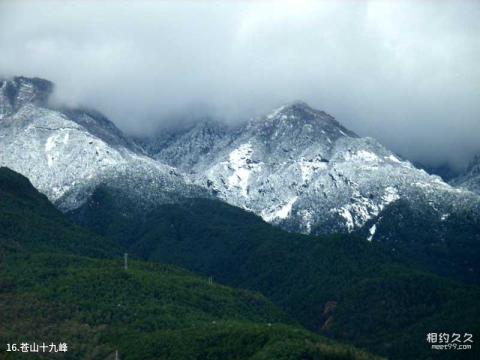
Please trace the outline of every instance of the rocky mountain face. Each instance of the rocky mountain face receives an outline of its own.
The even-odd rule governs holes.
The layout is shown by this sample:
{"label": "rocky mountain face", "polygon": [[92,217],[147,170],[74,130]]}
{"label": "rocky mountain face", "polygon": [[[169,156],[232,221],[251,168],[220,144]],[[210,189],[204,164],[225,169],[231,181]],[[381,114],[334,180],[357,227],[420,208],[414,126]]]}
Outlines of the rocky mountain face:
{"label": "rocky mountain face", "polygon": [[454,186],[465,188],[474,192],[480,194],[480,154],[474,157],[474,158],[470,163],[464,174],[461,175],[453,179],[450,183]]}
{"label": "rocky mountain face", "polygon": [[97,186],[101,184],[115,188],[124,189],[124,193],[138,200],[138,205],[147,206],[153,203],[173,201],[176,197],[191,196],[202,196],[206,193],[197,186],[190,184],[187,179],[173,168],[145,156],[135,144],[125,136],[105,117],[93,111],[74,109],[56,109],[48,106],[48,98],[53,88],[53,84],[46,80],[17,77],[11,80],[0,81],[0,165],[8,167],[28,177],[36,188],[42,192],[63,211],[73,210],[83,204]]}
{"label": "rocky mountain face", "polygon": [[372,138],[363,138],[345,128],[331,116],[321,111],[314,110],[305,103],[296,102],[282,107],[259,119],[253,119],[245,125],[230,127],[210,121],[198,123],[188,129],[161,134],[157,138],[144,140],[144,148],[155,159],[169,164],[188,174],[194,183],[210,189],[220,198],[227,202],[258,214],[266,221],[296,232],[319,234],[326,234],[334,232],[351,232],[370,224],[368,240],[375,238],[375,219],[380,219],[385,208],[400,200],[407,201],[413,208],[432,211],[440,222],[461,209],[478,209],[479,198],[470,192],[454,188],[443,181],[437,176],[431,176],[387,149]]}

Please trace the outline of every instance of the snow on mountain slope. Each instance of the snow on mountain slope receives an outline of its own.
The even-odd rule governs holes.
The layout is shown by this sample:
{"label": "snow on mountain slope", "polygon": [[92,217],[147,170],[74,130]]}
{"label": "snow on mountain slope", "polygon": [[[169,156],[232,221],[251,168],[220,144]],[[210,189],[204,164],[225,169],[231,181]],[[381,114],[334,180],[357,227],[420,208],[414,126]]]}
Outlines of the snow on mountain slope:
{"label": "snow on mountain slope", "polygon": [[372,232],[367,238],[374,240],[380,227],[373,228],[373,223],[386,208],[400,200],[406,200],[415,207],[432,210],[440,220],[459,210],[478,211],[479,197],[469,191],[455,188],[415,167],[370,138],[362,138],[344,127],[328,114],[313,109],[301,101],[282,106],[266,116],[232,127],[211,120],[196,122],[181,130],[171,129],[142,142],[145,150],[123,134],[104,116],[92,110],[52,108],[46,103],[54,85],[45,80],[18,77],[0,82],[0,163],[26,176],[60,208],[66,211],[80,207],[99,184],[118,188],[144,205],[175,200],[179,197],[206,196],[210,193],[229,203],[254,212],[267,221],[292,231],[317,234],[354,231],[368,225]]}
{"label": "snow on mountain slope", "polygon": [[106,118],[95,112],[79,110],[61,110],[49,108],[46,103],[53,86],[48,81],[21,77],[2,81],[0,88],[0,165],[8,167],[28,177],[34,186],[46,195],[62,210],[71,210],[81,205],[99,184],[104,184],[125,189],[128,194],[135,197],[143,205],[158,202],[163,202],[177,196],[199,196],[205,193],[197,187],[188,183],[186,179],[173,168],[155,161],[138,151],[136,145],[128,139]]}
{"label": "snow on mountain slope", "polygon": [[220,198],[232,204],[254,212],[267,221],[293,231],[320,234],[359,229],[371,219],[378,217],[385,207],[400,199],[406,199],[416,206],[425,206],[435,209],[439,217],[461,208],[478,206],[479,198],[470,192],[453,188],[438,177],[429,175],[393,153],[371,138],[362,138],[344,127],[328,114],[313,109],[300,101],[280,108],[260,119],[253,119],[246,125],[229,128],[210,121],[199,124],[175,134],[169,133],[167,142],[162,137],[144,141],[147,150],[153,157],[189,173],[195,183],[211,189]]}

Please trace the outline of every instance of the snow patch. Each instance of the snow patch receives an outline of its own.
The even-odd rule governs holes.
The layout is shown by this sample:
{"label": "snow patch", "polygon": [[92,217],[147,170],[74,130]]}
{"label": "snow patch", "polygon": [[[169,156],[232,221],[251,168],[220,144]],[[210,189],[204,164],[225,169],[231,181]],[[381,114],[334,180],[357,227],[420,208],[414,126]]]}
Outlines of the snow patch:
{"label": "snow patch", "polygon": [[363,160],[371,162],[376,161],[380,160],[379,159],[377,155],[369,151],[363,150],[361,150],[356,153],[357,158]]}
{"label": "snow patch", "polygon": [[263,212],[261,216],[265,221],[270,222],[274,220],[280,219],[281,220],[285,219],[290,215],[293,205],[297,200],[299,196],[295,196],[290,199],[282,206],[280,208],[276,207],[273,209],[269,209]]}
{"label": "snow patch", "polygon": [[380,158],[374,153],[366,150],[360,150],[352,154],[348,152],[344,155],[344,159],[347,161],[353,160],[357,161],[372,162],[379,162]]}
{"label": "snow patch", "polygon": [[307,210],[302,210],[300,213],[300,214],[302,218],[302,223],[304,227],[305,231],[305,233],[309,234],[311,232],[312,228],[313,216],[311,211]]}
{"label": "snow patch", "polygon": [[292,209],[293,204],[297,201],[298,197],[296,196],[291,199],[282,207],[275,213],[275,218],[284,219],[286,219],[290,213]]}
{"label": "snow patch", "polygon": [[303,182],[305,182],[310,181],[314,174],[319,170],[326,170],[328,167],[326,163],[326,162],[321,161],[321,158],[317,158],[309,160],[305,160],[303,157],[299,162],[298,164],[300,168],[302,178]]}
{"label": "snow patch", "polygon": [[387,159],[393,162],[401,164],[402,163],[397,157],[392,154],[387,157],[384,157]]}
{"label": "snow patch", "polygon": [[47,160],[47,164],[50,169],[53,166],[54,162],[54,157],[52,153],[51,155],[51,151],[56,147],[55,138],[55,136],[51,135],[47,140],[45,144],[45,152]]}
{"label": "snow patch", "polygon": [[382,198],[384,202],[382,205],[382,210],[383,208],[383,207],[401,198],[400,197],[400,196],[397,189],[393,187],[389,187],[385,188],[383,197]]}
{"label": "snow patch", "polygon": [[66,132],[66,133],[63,140],[63,144],[66,145],[68,144],[69,140],[69,132]]}
{"label": "snow patch", "polygon": [[278,114],[282,112],[285,108],[286,107],[285,105],[276,109],[265,117],[270,120],[278,116]]}
{"label": "snow patch", "polygon": [[374,225],[370,227],[369,232],[370,234],[367,239],[368,241],[372,241],[374,234],[375,236],[376,230],[376,224],[372,224]]}
{"label": "snow patch", "polygon": [[355,225],[353,217],[351,213],[347,208],[343,207],[340,210],[339,208],[338,214],[345,219],[346,223],[345,224],[349,232],[353,230]]}
{"label": "snow patch", "polygon": [[251,161],[251,156],[253,152],[252,144],[246,143],[241,145],[236,149],[232,151],[229,155],[228,167],[234,172],[229,176],[228,180],[228,184],[230,188],[235,187],[239,188],[242,196],[247,197],[248,195],[248,189],[249,179],[252,172],[260,168],[260,164],[253,164]]}
{"label": "snow patch", "polygon": [[352,203],[350,203],[339,208],[334,208],[329,211],[336,213],[345,219],[345,225],[349,233],[356,228],[363,226],[366,222],[376,216],[389,204],[399,199],[400,197],[396,188],[392,187],[386,187],[380,201],[375,202],[364,196],[357,190],[356,190],[351,198]]}
{"label": "snow patch", "polygon": [[45,146],[45,152],[50,152],[56,146],[55,141],[55,136],[50,136],[47,140]]}

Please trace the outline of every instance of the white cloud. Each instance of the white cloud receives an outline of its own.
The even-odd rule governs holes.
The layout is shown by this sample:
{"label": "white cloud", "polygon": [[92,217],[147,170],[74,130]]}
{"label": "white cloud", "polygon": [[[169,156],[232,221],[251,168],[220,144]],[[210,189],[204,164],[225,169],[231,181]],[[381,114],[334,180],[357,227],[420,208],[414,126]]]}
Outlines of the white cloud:
{"label": "white cloud", "polygon": [[435,163],[445,159],[459,164],[480,148],[480,71],[477,64],[480,57],[480,2],[464,1],[309,1],[219,2],[210,1],[114,2],[73,1],[65,2],[1,2],[0,7],[0,71],[5,75],[21,74],[49,78],[57,83],[57,98],[72,104],[87,104],[98,108],[114,119],[120,127],[129,130],[146,128],[176,112],[194,105],[205,104],[226,117],[241,117],[265,111],[284,102],[301,99],[336,116],[344,124],[362,135],[374,136],[395,150],[419,160]]}

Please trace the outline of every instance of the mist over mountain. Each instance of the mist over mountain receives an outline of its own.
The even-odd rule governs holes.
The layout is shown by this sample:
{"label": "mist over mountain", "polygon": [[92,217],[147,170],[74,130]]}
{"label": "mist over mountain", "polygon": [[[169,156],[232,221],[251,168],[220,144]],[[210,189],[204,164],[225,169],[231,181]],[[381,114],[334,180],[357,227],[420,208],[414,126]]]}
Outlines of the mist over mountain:
{"label": "mist over mountain", "polygon": [[69,105],[82,105],[98,109],[114,120],[117,126],[129,133],[146,134],[162,123],[186,117],[196,117],[200,114],[218,117],[228,122],[244,121],[296,99],[302,99],[314,107],[335,115],[340,122],[360,135],[374,137],[397,153],[430,166],[438,166],[446,162],[457,169],[463,168],[480,149],[480,108],[478,99],[480,79],[477,63],[480,55],[479,34],[480,3],[473,1],[449,2],[404,1],[278,2],[193,2],[68,2],[64,4],[55,1],[7,2],[0,3],[0,71],[3,76],[23,75],[47,78],[57,83],[56,100]]}

